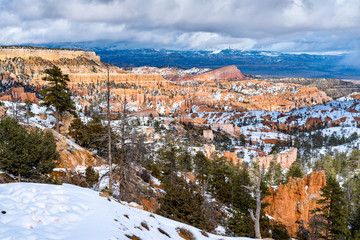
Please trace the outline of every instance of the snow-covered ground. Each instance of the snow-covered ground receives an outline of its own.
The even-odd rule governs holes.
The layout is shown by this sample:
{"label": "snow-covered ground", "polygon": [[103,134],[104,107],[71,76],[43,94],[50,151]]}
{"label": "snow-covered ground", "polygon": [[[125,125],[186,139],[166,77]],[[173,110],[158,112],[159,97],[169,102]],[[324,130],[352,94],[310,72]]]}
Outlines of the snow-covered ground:
{"label": "snow-covered ground", "polygon": [[[202,234],[199,229],[190,226],[182,223],[171,220],[149,212],[137,209],[100,196],[98,192],[88,189],[66,184],[60,185],[55,185],[28,183],[10,183],[8,184],[0,184],[0,218],[0,239],[5,240],[49,240],[53,239],[102,240],[129,239],[124,235],[132,236],[134,235],[144,240],[151,239],[151,240],[174,239],[183,240],[177,232],[177,228],[187,228],[198,240],[205,239],[219,239],[248,240],[251,238],[234,238],[219,236],[211,234],[207,237]],[[159,229],[167,233],[170,238],[159,231]],[[145,229],[147,224],[149,230]]]}

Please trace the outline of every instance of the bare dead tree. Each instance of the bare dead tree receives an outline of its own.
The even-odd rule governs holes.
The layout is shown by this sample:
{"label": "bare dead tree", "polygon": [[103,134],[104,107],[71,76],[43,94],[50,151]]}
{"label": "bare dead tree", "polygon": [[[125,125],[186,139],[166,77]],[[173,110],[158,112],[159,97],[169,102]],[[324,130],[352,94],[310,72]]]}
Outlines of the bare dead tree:
{"label": "bare dead tree", "polygon": [[256,204],[255,215],[254,213],[254,209],[250,208],[248,210],[253,221],[254,222],[255,236],[256,239],[261,239],[260,224],[261,212],[263,196],[262,197],[261,185],[264,174],[264,170],[259,168],[261,167],[259,166],[255,166],[255,172],[253,180],[254,186],[242,186],[245,188],[253,192],[255,197]]}
{"label": "bare dead tree", "polygon": [[112,150],[111,152],[112,145],[112,141],[111,136],[112,138],[111,122],[111,118],[110,99],[110,87],[109,70],[109,66],[107,66],[107,115],[108,133],[107,131],[108,137],[108,153],[109,171],[109,191],[112,192],[113,175],[112,172]]}
{"label": "bare dead tree", "polygon": [[128,176],[127,172],[130,172],[131,165],[136,157],[136,152],[134,152],[134,141],[135,135],[130,133],[131,128],[128,122],[129,117],[129,113],[127,99],[125,94],[124,99],[121,103],[122,108],[119,114],[116,122],[116,126],[114,126],[114,130],[116,134],[116,140],[115,138],[116,145],[114,150],[115,158],[116,166],[114,169],[118,175],[119,179],[118,185],[119,195],[118,199],[125,200],[128,198]]}

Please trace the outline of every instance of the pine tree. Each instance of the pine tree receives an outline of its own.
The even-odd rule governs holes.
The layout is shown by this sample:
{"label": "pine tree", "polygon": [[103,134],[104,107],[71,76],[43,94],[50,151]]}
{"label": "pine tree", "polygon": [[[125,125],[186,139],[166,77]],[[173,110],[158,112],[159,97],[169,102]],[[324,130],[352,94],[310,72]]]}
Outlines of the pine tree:
{"label": "pine tree", "polygon": [[27,122],[27,124],[29,124],[29,120],[30,118],[35,116],[35,114],[31,111],[31,107],[33,103],[30,100],[26,99],[25,102],[25,111],[26,109],[25,115]]}
{"label": "pine tree", "polygon": [[50,86],[40,91],[40,93],[44,95],[44,102],[40,105],[49,107],[52,106],[55,108],[56,128],[57,132],[60,132],[60,128],[59,121],[60,123],[60,118],[65,111],[71,111],[76,109],[73,102],[71,99],[71,95],[68,86],[69,79],[68,75],[64,75],[59,67],[54,65],[51,69],[45,69],[45,74],[49,75],[42,79],[47,82]]}
{"label": "pine tree", "polygon": [[203,152],[198,151],[194,157],[194,166],[195,164],[194,170],[196,175],[196,179],[200,182],[200,186],[203,192],[205,191],[207,179],[209,174],[211,161],[205,156]]}
{"label": "pine tree", "polygon": [[353,239],[360,239],[360,207],[359,207],[354,214],[350,222],[351,235]]}
{"label": "pine tree", "polygon": [[247,188],[242,187],[245,186],[250,186],[251,184],[248,168],[245,166],[240,169],[236,170],[232,177],[232,212],[231,216],[228,221],[228,232],[232,235],[242,237],[254,237],[253,225],[248,209],[254,207],[255,201]]}
{"label": "pine tree", "polygon": [[212,193],[215,198],[226,204],[231,204],[232,186],[231,177],[233,173],[232,169],[228,162],[225,159],[221,158],[217,158],[219,159],[215,159],[211,165],[210,176],[208,182],[209,191]]}
{"label": "pine tree", "polygon": [[69,134],[75,141],[75,142],[81,146],[85,147],[86,143],[86,134],[87,130],[85,125],[78,116],[71,122],[69,129]]}
{"label": "pine tree", "polygon": [[304,176],[304,175],[300,166],[300,160],[296,160],[296,161],[292,163],[289,170],[286,174],[286,182],[288,181],[290,177],[295,178],[303,178]]}
{"label": "pine tree", "polygon": [[28,132],[14,119],[7,118],[0,121],[0,168],[8,172],[9,173],[19,177],[37,177],[43,174],[50,173],[58,163],[57,161],[59,156],[56,150],[56,143],[53,135],[49,132],[44,133],[41,129],[35,129]]}
{"label": "pine tree", "polygon": [[265,179],[270,185],[275,186],[279,185],[284,182],[284,177],[280,163],[277,163],[275,158],[270,163],[268,170],[265,175]]}
{"label": "pine tree", "polygon": [[161,149],[160,152],[160,157],[163,163],[163,169],[162,167],[163,173],[163,180],[169,184],[170,185],[176,184],[175,183],[175,179],[177,175],[178,166],[177,162],[178,156],[178,150],[174,145],[170,144],[168,144],[165,149]]}
{"label": "pine tree", "polygon": [[192,171],[192,157],[190,153],[187,149],[186,147],[185,151],[183,151],[180,157],[180,169],[184,171],[188,171],[188,172]]}
{"label": "pine tree", "polygon": [[327,183],[321,190],[321,199],[316,202],[321,205],[320,210],[326,224],[325,231],[324,235],[325,239],[345,239],[349,235],[348,224],[348,215],[346,203],[344,193],[339,184],[333,176],[329,176],[327,179]]}
{"label": "pine tree", "polygon": [[212,226],[205,217],[203,205],[204,199],[202,195],[197,191],[195,184],[191,183],[187,183],[185,179],[176,177],[174,179],[174,184],[166,184],[165,187],[166,194],[163,198],[159,199],[160,205],[161,206],[157,213],[166,217],[203,229],[208,231],[213,230],[214,226]]}

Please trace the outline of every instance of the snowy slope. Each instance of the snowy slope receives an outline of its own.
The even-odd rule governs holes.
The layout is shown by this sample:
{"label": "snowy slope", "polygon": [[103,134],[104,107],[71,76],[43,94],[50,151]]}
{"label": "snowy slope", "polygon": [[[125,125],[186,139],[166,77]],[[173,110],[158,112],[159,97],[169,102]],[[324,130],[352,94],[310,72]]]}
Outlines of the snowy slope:
{"label": "snowy slope", "polygon": [[[8,184],[0,184],[0,211],[5,211],[5,214],[0,214],[0,239],[13,240],[48,240],[52,239],[103,240],[128,239],[125,234],[130,236],[134,235],[144,240],[149,239],[153,240],[170,239],[182,239],[177,232],[178,227],[183,227],[191,231],[197,240],[206,239],[230,239],[245,240],[250,238],[230,238],[209,234],[208,238],[201,234],[199,229],[141,210],[124,205],[112,200],[110,201],[106,198],[100,197],[98,193],[92,190],[68,184],[60,185],[55,185],[28,183],[12,183]],[[140,224],[145,221],[149,228],[149,231]],[[159,228],[166,232],[170,238],[159,231]]]}

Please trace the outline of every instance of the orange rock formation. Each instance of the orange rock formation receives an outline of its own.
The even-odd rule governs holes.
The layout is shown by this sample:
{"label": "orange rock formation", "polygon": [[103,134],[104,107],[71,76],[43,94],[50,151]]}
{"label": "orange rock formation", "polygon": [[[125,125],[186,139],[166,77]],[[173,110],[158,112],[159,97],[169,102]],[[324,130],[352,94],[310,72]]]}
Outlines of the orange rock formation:
{"label": "orange rock formation", "polygon": [[272,186],[270,189],[270,195],[266,197],[263,201],[270,204],[269,206],[265,208],[265,212],[270,216],[285,225],[290,234],[291,237],[296,237],[296,233],[298,229],[297,221],[302,220],[308,222],[311,216],[309,212],[310,211],[317,207],[316,201],[320,198],[321,188],[326,185],[325,171],[321,171],[319,172],[313,172],[302,179],[294,178],[290,178],[288,184],[282,184],[275,190]]}

